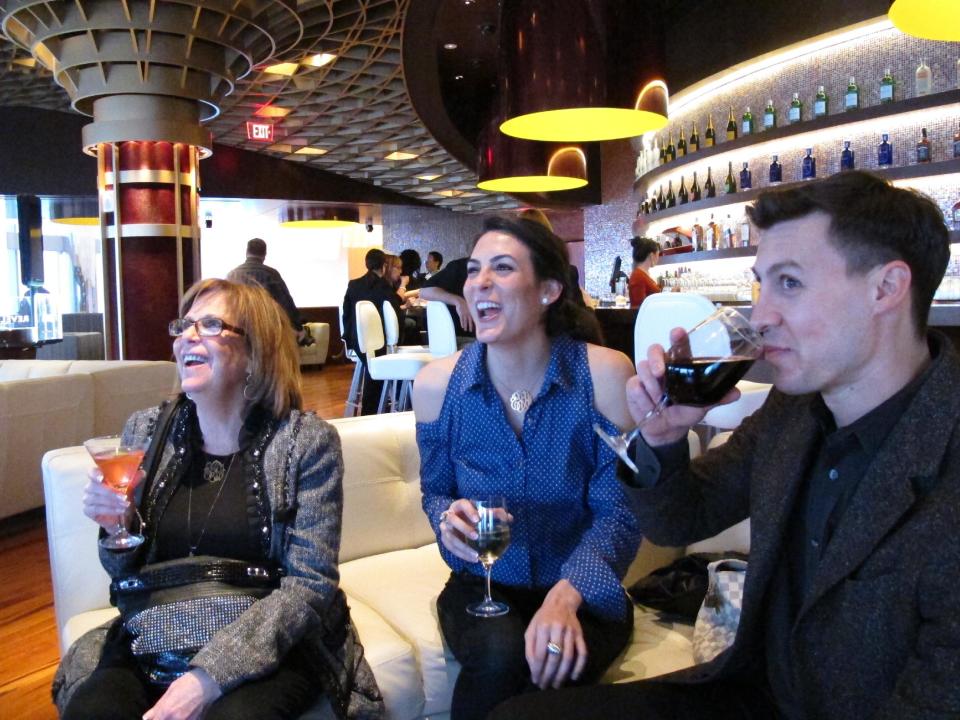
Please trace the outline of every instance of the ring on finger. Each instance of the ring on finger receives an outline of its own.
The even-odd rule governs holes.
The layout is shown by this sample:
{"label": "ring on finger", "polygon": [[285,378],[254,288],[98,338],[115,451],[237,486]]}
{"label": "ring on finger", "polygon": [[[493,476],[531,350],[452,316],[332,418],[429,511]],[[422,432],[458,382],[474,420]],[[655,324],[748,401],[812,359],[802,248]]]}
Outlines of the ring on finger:
{"label": "ring on finger", "polygon": [[563,651],[563,648],[561,644],[551,641],[547,643],[546,649],[548,653],[552,655],[561,655]]}

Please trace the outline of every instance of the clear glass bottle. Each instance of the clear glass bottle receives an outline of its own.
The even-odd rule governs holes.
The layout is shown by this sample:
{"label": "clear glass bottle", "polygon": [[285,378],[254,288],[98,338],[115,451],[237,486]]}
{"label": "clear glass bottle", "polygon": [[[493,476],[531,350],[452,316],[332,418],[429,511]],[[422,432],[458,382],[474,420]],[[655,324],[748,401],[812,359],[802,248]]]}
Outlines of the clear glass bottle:
{"label": "clear glass bottle", "polygon": [[825,92],[824,85],[819,85],[814,100],[814,118],[817,118],[828,115],[829,111],[829,99]]}
{"label": "clear glass bottle", "polygon": [[752,113],[749,106],[747,106],[741,120],[741,134],[745,136],[748,135],[752,135],[754,131],[754,121]]}
{"label": "clear glass bottle", "polygon": [[777,112],[772,99],[768,99],[767,105],[764,110],[763,119],[763,126],[764,130],[776,128],[777,122]]}
{"label": "clear glass bottle", "polygon": [[840,167],[841,171],[855,169],[855,151],[851,149],[851,141],[847,140],[844,143],[844,147],[841,153],[840,162]]}
{"label": "clear glass bottle", "polygon": [[888,134],[884,133],[882,136],[882,141],[878,147],[878,167],[889,167],[893,165],[893,147],[889,140]]}
{"label": "clear glass bottle", "polygon": [[860,108],[860,91],[854,77],[851,75],[844,97],[844,107],[845,111],[854,110]]}
{"label": "clear glass bottle", "polygon": [[752,243],[751,227],[749,218],[745,211],[744,212],[739,221],[739,243],[741,247],[749,247]]}
{"label": "clear glass bottle", "polygon": [[742,169],[739,174],[740,176],[740,190],[752,189],[752,174],[749,168],[749,162],[743,162]]}
{"label": "clear glass bottle", "polygon": [[782,165],[778,160],[778,155],[772,155],[771,162],[769,167],[768,180],[769,184],[774,185],[778,184],[782,182]]}
{"label": "clear glass bottle", "polygon": [[788,122],[792,124],[802,121],[802,112],[803,104],[799,97],[799,93],[795,92],[790,105],[788,113]]}
{"label": "clear glass bottle", "polygon": [[927,135],[927,128],[922,128],[921,133],[921,137],[916,146],[916,159],[917,163],[930,163],[932,158],[931,145]]}
{"label": "clear glass bottle", "polygon": [[806,154],[802,160],[801,167],[801,179],[805,180],[816,178],[816,160],[812,155],[812,148],[806,148]]}
{"label": "clear glass bottle", "polygon": [[921,59],[921,62],[916,71],[915,76],[915,80],[916,96],[923,96],[932,93],[933,80],[932,69],[926,64],[925,59]]}
{"label": "clear glass bottle", "polygon": [[695,251],[699,252],[705,250],[705,245],[704,228],[698,223],[698,218],[695,218],[691,229],[691,240]]}
{"label": "clear glass bottle", "polygon": [[715,250],[719,248],[719,229],[717,225],[714,221],[714,217],[711,213],[710,219],[705,228],[705,250]]}
{"label": "clear glass bottle", "polygon": [[727,214],[722,231],[722,248],[726,249],[736,247],[737,245],[737,240],[734,225],[730,215]]}
{"label": "clear glass bottle", "polygon": [[893,77],[889,68],[887,68],[880,82],[880,103],[888,103],[893,102],[895,85]]}

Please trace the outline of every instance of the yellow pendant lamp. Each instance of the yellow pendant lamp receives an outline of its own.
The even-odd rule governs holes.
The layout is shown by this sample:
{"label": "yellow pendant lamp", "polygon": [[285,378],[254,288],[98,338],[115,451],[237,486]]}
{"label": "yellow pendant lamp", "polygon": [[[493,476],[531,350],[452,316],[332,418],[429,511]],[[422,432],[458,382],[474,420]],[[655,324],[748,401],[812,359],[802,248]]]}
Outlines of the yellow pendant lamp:
{"label": "yellow pendant lamp", "polygon": [[895,0],[889,9],[889,17],[894,26],[904,33],[913,36],[926,39],[944,41],[960,41],[960,0]]}
{"label": "yellow pendant lamp", "polygon": [[495,119],[487,127],[478,141],[478,156],[477,169],[479,180],[477,187],[482,190],[494,192],[518,193],[563,191],[583,187],[588,184],[586,157],[582,148],[575,145],[564,145],[515,139],[498,131],[499,120]]}

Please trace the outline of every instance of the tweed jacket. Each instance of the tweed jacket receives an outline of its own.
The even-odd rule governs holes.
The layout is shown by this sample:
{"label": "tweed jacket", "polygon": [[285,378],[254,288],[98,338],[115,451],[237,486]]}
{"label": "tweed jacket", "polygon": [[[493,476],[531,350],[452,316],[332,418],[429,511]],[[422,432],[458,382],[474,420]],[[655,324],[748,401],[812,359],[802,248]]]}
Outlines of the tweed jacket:
{"label": "tweed jacket", "polygon": [[[928,338],[934,360],[918,392],[870,464],[832,538],[791,629],[790,642],[806,717],[812,720],[943,720],[960,717],[960,458],[960,364],[947,338],[932,331]],[[764,406],[740,426],[727,443],[657,481],[660,466],[647,447],[638,448],[639,478],[620,473],[628,486],[643,532],[655,543],[679,547],[711,536],[749,516],[751,520],[751,552],[739,629],[733,646],[709,663],[667,677],[678,682],[700,682],[765,671],[763,653],[764,597],[784,550],[784,534],[819,426],[810,411],[813,395],[789,396],[773,390]]]}
{"label": "tweed jacket", "polygon": [[[246,681],[273,673],[291,647],[301,643],[318,664],[319,680],[338,717],[379,717],[382,713],[382,699],[351,624],[344,594],[339,589],[338,559],[342,511],[342,461],[339,438],[334,428],[313,414],[294,411],[266,439],[265,447],[254,443],[242,452],[262,461],[264,493],[269,521],[263,528],[268,555],[286,571],[279,588],[247,609],[238,619],[216,634],[194,657],[190,665],[204,669],[226,693]],[[189,452],[185,438],[192,403],[186,401],[176,413],[164,447],[156,477],[139,505],[148,525],[156,503],[171,494],[186,470],[184,458]],[[100,550],[102,564],[113,579],[131,573],[152,559],[151,542],[125,553]],[[160,408],[136,412],[126,423],[123,439],[152,437]]]}

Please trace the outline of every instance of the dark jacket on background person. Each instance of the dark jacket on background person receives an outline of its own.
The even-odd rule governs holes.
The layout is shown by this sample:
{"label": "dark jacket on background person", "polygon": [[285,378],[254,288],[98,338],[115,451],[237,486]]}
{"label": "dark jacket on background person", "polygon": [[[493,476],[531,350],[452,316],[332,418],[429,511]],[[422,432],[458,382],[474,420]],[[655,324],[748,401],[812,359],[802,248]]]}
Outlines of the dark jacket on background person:
{"label": "dark jacket on background person", "polygon": [[[463,298],[464,294],[463,288],[467,277],[467,265],[469,258],[463,257],[452,260],[440,270],[424,281],[422,287],[436,287]],[[472,337],[473,333],[465,331],[462,326],[455,308],[448,305],[448,309],[453,319],[456,335]]]}
{"label": "dark jacket on background person", "polygon": [[382,302],[389,301],[400,316],[400,299],[396,292],[386,280],[372,271],[368,271],[365,275],[348,282],[342,308],[343,332],[343,337],[349,348],[360,354],[356,331],[356,321],[355,306],[357,302],[364,300],[372,302],[376,308],[382,323],[383,317]]}
{"label": "dark jacket on background person", "polygon": [[228,274],[227,279],[233,282],[250,285],[255,284],[264,288],[284,310],[288,317],[294,330],[300,332],[303,327],[299,312],[284,280],[276,269],[266,265],[262,258],[247,255],[245,262],[232,270]]}
{"label": "dark jacket on background person", "polygon": [[[943,334],[929,333],[932,360],[915,393],[876,452],[839,518],[789,632],[789,650],[795,671],[795,691],[803,716],[812,720],[944,720],[960,717],[960,614],[956,588],[960,570],[960,366],[956,352]],[[765,636],[773,583],[787,551],[788,530],[821,428],[812,410],[819,397],[815,394],[791,396],[773,390],[764,406],[744,421],[725,444],[659,478],[659,461],[642,442],[637,445],[639,476],[619,468],[645,536],[659,545],[681,546],[710,537],[750,516],[751,550],[739,628],[734,645],[711,662],[659,678],[667,682],[708,682],[739,678],[763,683]]]}

